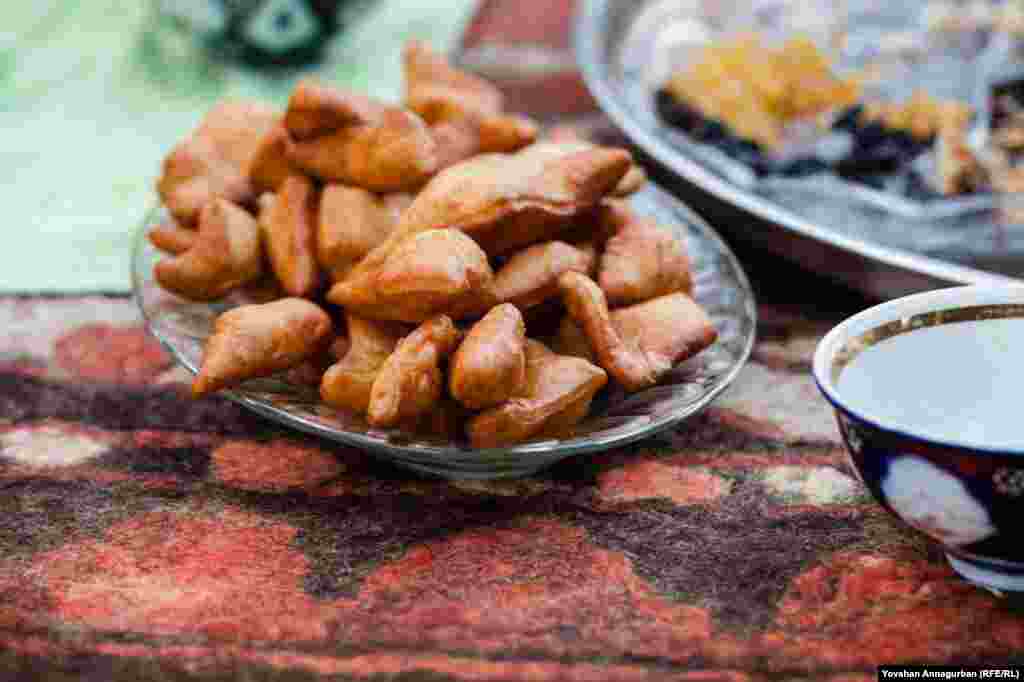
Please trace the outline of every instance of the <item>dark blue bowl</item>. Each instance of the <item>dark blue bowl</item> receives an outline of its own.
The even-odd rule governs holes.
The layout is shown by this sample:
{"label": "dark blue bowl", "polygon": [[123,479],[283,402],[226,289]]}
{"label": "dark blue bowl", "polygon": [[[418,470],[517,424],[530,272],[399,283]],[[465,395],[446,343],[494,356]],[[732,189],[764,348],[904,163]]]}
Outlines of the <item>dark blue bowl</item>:
{"label": "dark blue bowl", "polygon": [[[1024,318],[1024,287],[956,287],[902,298],[876,306],[844,321],[821,340],[815,354],[813,369],[818,387],[833,406],[852,466],[878,502],[898,519],[941,544],[953,568],[964,578],[991,589],[1002,591],[1024,591],[1024,524],[1020,523],[1024,505],[1024,450],[987,444],[982,440],[944,440],[874,416],[863,405],[851,406],[836,387],[840,370],[861,350],[896,335],[942,324],[997,318]],[[1024,431],[1024,412],[1020,428]],[[1024,359],[1024,337],[1021,346]]]}

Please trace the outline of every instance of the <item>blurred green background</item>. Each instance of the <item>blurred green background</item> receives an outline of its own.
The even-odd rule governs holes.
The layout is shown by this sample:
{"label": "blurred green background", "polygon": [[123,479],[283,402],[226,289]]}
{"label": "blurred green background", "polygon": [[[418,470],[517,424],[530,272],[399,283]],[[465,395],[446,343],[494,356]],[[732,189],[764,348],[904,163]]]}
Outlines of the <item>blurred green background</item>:
{"label": "blurred green background", "polygon": [[[400,55],[402,44],[411,37],[427,40],[440,50],[450,50],[457,42],[476,0],[355,0],[361,4],[339,2],[340,31],[327,43],[320,63],[294,68],[259,67],[204,48],[204,43],[216,43],[216,36],[203,35],[202,29],[219,26],[218,8],[237,6],[245,0],[80,0],[35,0],[5,5],[0,31],[0,204],[13,245],[0,249],[0,292],[120,292],[129,290],[129,256],[133,235],[156,197],[152,187],[164,153],[193,127],[213,102],[223,97],[254,97],[282,104],[297,79],[312,72],[320,78],[386,98],[397,98],[401,88]],[[291,3],[312,0],[251,0],[275,3],[272,26],[300,34],[309,27],[304,16],[283,17]]]}

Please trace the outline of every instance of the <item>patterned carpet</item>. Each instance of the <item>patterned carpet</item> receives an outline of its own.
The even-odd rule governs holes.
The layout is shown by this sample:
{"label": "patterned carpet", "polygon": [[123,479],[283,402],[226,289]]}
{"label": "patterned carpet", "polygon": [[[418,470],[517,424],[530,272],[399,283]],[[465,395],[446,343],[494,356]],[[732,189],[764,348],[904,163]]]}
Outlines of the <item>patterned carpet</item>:
{"label": "patterned carpet", "polygon": [[624,450],[569,460],[542,475],[521,481],[452,483],[412,477],[361,454],[283,431],[220,398],[195,403],[183,393],[183,375],[146,334],[127,299],[4,299],[0,305],[0,548],[0,673],[19,678],[30,670],[87,674],[87,679],[227,677],[268,680],[297,670],[355,678],[484,680],[717,679],[863,674],[873,679],[873,665],[896,661],[992,661],[1024,653],[1024,619],[995,598],[956,579],[934,548],[891,522],[864,493],[845,461],[835,428],[806,371],[811,349],[827,322],[799,320],[792,306],[762,306],[761,342],[735,387],[692,424]]}
{"label": "patterned carpet", "polygon": [[[186,377],[143,330],[133,303],[125,298],[0,298],[0,679],[305,680],[684,680],[694,682],[801,679],[873,680],[878,663],[1024,661],[1024,616],[1006,603],[957,579],[934,547],[895,524],[868,498],[847,463],[832,416],[807,372],[815,342],[836,320],[867,304],[804,278],[787,285],[776,266],[753,271],[762,303],[760,336],[753,361],[716,405],[682,427],[622,450],[571,459],[536,477],[517,481],[453,483],[414,477],[359,453],[282,430],[221,398],[193,402],[183,390]],[[472,44],[494,41],[496,27],[515,25],[490,3],[469,33]],[[551,50],[564,49],[565,14],[543,29]],[[808,290],[832,306],[806,303]],[[563,111],[578,105],[569,88]]]}

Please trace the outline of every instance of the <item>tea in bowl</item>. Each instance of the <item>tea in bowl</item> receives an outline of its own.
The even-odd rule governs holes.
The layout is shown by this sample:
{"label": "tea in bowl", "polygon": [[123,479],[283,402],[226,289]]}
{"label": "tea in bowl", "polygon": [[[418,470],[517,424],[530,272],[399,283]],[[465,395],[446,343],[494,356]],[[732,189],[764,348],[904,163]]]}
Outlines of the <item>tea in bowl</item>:
{"label": "tea in bowl", "polygon": [[871,308],[844,321],[825,336],[816,349],[813,365],[815,381],[834,408],[853,467],[875,498],[897,518],[940,543],[955,571],[972,582],[998,591],[1024,591],[1024,529],[1019,522],[1024,498],[1024,413],[1021,409],[1024,377],[1024,287],[971,287],[944,289],[894,300]]}

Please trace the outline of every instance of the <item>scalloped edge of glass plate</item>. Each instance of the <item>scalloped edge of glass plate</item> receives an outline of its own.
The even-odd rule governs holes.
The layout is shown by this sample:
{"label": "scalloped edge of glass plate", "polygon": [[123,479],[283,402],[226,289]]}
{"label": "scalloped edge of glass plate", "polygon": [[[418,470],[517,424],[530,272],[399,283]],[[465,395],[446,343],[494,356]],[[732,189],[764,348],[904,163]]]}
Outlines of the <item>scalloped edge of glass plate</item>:
{"label": "scalloped edge of glass plate", "polygon": [[[748,361],[756,340],[757,312],[755,295],[742,265],[720,235],[686,205],[651,182],[633,198],[680,215],[700,237],[712,244],[733,273],[737,291],[742,297],[743,315],[736,318],[742,329],[749,328],[731,366],[713,379],[714,385],[697,398],[676,410],[657,415],[644,424],[633,424],[563,440],[533,441],[505,448],[473,449],[464,447],[392,442],[376,437],[329,427],[285,410],[262,399],[249,396],[244,390],[221,391],[221,395],[275,422],[340,444],[359,448],[377,458],[421,473],[452,479],[489,479],[521,477],[534,473],[568,457],[620,447],[654,435],[681,422],[706,408],[730,385]],[[181,366],[194,375],[199,369],[162,331],[144,301],[143,261],[145,250],[151,248],[145,235],[163,209],[155,204],[146,213],[135,235],[131,256],[132,295],[148,330]]]}

